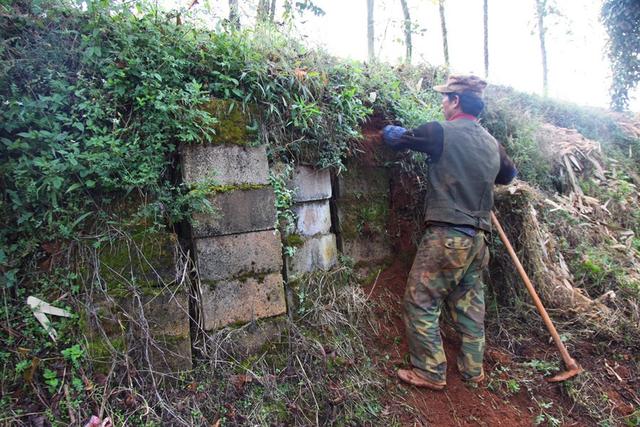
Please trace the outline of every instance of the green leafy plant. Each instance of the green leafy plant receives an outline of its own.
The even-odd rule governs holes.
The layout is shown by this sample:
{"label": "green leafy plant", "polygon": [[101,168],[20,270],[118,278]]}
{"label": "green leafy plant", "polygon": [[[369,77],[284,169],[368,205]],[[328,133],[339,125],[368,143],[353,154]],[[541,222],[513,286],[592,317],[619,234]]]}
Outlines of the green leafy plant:
{"label": "green leafy plant", "polygon": [[78,343],[73,346],[63,350],[61,352],[65,359],[71,363],[73,367],[77,369],[80,367],[80,363],[84,357],[85,353]]}
{"label": "green leafy plant", "polygon": [[45,369],[43,373],[44,382],[47,386],[50,393],[53,394],[55,393],[60,385],[60,381],[55,371],[49,369]]}
{"label": "green leafy plant", "polygon": [[543,374],[544,375],[548,375],[554,372],[556,372],[560,369],[557,362],[550,362],[542,360],[534,359],[523,364],[523,365]]}

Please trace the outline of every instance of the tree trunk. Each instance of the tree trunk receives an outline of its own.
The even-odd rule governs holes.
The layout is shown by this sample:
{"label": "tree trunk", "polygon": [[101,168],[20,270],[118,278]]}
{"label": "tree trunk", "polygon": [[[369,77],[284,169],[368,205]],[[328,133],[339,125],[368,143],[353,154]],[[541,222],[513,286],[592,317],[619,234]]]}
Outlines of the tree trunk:
{"label": "tree trunk", "polygon": [[488,78],[489,72],[489,61],[488,38],[489,37],[488,30],[488,0],[484,0],[483,14],[484,32],[484,72],[485,78]]}
{"label": "tree trunk", "polygon": [[368,52],[368,56],[369,62],[375,61],[374,42],[374,0],[367,0],[367,30]]}
{"label": "tree trunk", "polygon": [[240,20],[239,11],[238,0],[229,0],[229,21],[231,24],[233,28],[238,29],[240,28]]}
{"label": "tree trunk", "polygon": [[412,58],[412,27],[409,8],[408,7],[407,0],[400,0],[403,11],[404,17],[404,22],[405,44],[406,49],[405,62],[410,65]]}
{"label": "tree trunk", "polygon": [[441,25],[443,44],[443,51],[444,55],[445,65],[448,69],[450,64],[449,61],[448,40],[445,16],[445,0],[439,0],[439,8]]}
{"label": "tree trunk", "polygon": [[268,20],[269,12],[269,8],[270,4],[269,0],[259,0],[257,8],[256,21],[257,24],[264,22]]}
{"label": "tree trunk", "polygon": [[543,78],[543,95],[546,97],[548,94],[548,75],[547,54],[546,50],[545,41],[546,29],[544,25],[544,18],[547,13],[547,0],[536,0],[536,9],[537,13],[538,23],[539,38],[542,58]]}
{"label": "tree trunk", "polygon": [[271,2],[269,14],[269,20],[272,22],[274,22],[275,18],[276,2],[276,0],[271,0]]}

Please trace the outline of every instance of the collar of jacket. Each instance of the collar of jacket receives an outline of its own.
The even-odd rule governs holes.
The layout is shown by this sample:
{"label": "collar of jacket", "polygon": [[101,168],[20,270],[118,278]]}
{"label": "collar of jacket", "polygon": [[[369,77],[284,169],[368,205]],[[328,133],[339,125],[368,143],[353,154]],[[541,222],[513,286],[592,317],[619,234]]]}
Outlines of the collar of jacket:
{"label": "collar of jacket", "polygon": [[452,121],[460,119],[465,119],[473,121],[477,121],[478,120],[477,117],[474,116],[466,113],[461,112],[456,114],[447,120],[448,121]]}

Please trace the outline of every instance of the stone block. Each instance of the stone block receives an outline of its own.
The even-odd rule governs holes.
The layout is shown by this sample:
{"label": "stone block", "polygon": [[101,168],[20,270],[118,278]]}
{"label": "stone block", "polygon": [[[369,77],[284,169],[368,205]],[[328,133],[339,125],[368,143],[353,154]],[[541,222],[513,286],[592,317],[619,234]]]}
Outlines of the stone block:
{"label": "stone block", "polygon": [[245,145],[256,139],[257,133],[255,127],[252,122],[251,112],[252,108],[248,109],[244,108],[241,102],[225,99],[213,99],[199,108],[208,112],[217,119],[217,123],[213,127],[215,134],[210,140],[205,142],[216,144],[226,144]]}
{"label": "stone block", "polygon": [[388,194],[381,194],[373,196],[369,194],[358,199],[354,198],[347,198],[338,200],[337,205],[337,210],[339,227],[339,232],[343,240],[354,239],[359,236],[380,235],[387,235],[387,229],[389,218],[389,198]]}
{"label": "stone block", "polygon": [[184,145],[181,150],[182,160],[183,180],[187,183],[192,183],[212,180],[218,185],[233,185],[248,184],[265,185],[269,183],[268,176],[268,164],[265,146],[252,147],[233,145],[192,144],[194,145]]}
{"label": "stone block", "polygon": [[262,188],[246,190],[236,190],[214,194],[208,198],[216,211],[213,215],[209,214],[194,214],[192,228],[193,237],[197,238],[240,233],[273,229],[276,221],[275,194],[271,186]]}
{"label": "stone block", "polygon": [[[161,289],[139,289],[141,297],[143,312],[132,296],[133,291],[117,297],[96,290],[90,309],[85,315],[83,331],[87,339],[88,351],[95,363],[94,367],[101,372],[106,372],[111,368],[112,350],[129,354],[139,366],[146,367],[148,361],[140,351],[145,345],[149,345],[150,356],[154,371],[161,372],[175,372],[192,368],[188,295],[184,291],[167,288]],[[150,333],[152,341],[146,341],[146,333]],[[148,331],[142,326],[148,323]]]}
{"label": "stone block", "polygon": [[216,281],[233,277],[243,276],[249,274],[260,274],[281,271],[282,265],[282,246],[279,233],[273,230],[204,238],[194,239],[198,271],[202,280]]}
{"label": "stone block", "polygon": [[189,321],[189,305],[187,293],[182,291],[176,292],[171,288],[167,288],[156,295],[144,295],[143,302],[144,314],[153,335],[172,336],[188,336],[190,328]]}
{"label": "stone block", "polygon": [[98,256],[100,263],[100,273],[101,277],[107,285],[107,289],[120,288],[134,278],[136,283],[141,284],[146,287],[163,286],[163,283],[169,283],[176,280],[176,266],[185,261],[179,258],[178,238],[176,234],[164,231],[150,232],[144,229],[130,231],[127,237],[121,237],[108,241],[99,249]]}
{"label": "stone block", "polygon": [[305,236],[312,236],[318,234],[324,234],[329,232],[331,227],[331,216],[329,200],[322,200],[324,201],[319,201],[296,204],[293,209],[297,218],[296,227],[296,233]]}
{"label": "stone block", "polygon": [[281,341],[281,337],[287,326],[287,321],[285,316],[282,315],[263,319],[245,324],[239,327],[227,328],[210,333],[207,340],[211,349],[209,353],[214,357],[218,354],[224,354],[225,358],[232,357],[238,359],[242,359],[260,352],[268,351],[268,347],[270,343],[276,344]]}
{"label": "stone block", "polygon": [[169,373],[173,373],[192,369],[192,362],[191,343],[190,334],[180,336],[168,335],[160,335],[154,336],[155,345],[151,346],[149,354],[151,363],[155,372]]}
{"label": "stone block", "polygon": [[328,270],[336,264],[337,260],[337,254],[336,239],[334,234],[326,234],[305,240],[301,246],[297,247],[294,255],[287,260],[289,275],[294,276],[308,272],[319,270]]}
{"label": "stone block", "polygon": [[389,194],[390,188],[390,181],[388,169],[380,167],[364,167],[353,164],[349,169],[338,176],[338,180],[340,199],[347,197],[353,197],[357,198],[369,194]]}
{"label": "stone block", "polygon": [[371,235],[367,236],[360,236],[350,239],[343,239],[342,245],[343,254],[353,259],[356,264],[361,263],[381,263],[393,256],[393,249],[389,239],[382,235]]}
{"label": "stone block", "polygon": [[331,177],[329,169],[317,169],[310,166],[300,165],[295,168],[292,180],[290,184],[294,191],[294,202],[302,202],[328,199],[332,197]]}
{"label": "stone block", "polygon": [[214,283],[203,281],[201,290],[203,319],[205,330],[213,330],[231,324],[240,322],[244,323],[252,320],[279,315],[286,312],[286,302],[282,275],[278,272],[259,277],[249,277],[242,279],[231,279]]}

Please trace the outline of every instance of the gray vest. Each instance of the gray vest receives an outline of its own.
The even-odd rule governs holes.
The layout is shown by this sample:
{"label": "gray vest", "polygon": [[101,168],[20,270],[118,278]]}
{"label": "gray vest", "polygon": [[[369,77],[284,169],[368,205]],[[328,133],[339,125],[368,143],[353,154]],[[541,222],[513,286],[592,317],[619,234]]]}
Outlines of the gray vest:
{"label": "gray vest", "polygon": [[500,168],[500,158],[497,141],[475,121],[459,119],[454,121],[441,123],[444,130],[443,152],[439,160],[429,165],[429,185],[426,201],[426,220],[436,222],[470,226],[491,232],[490,212],[493,206],[493,192],[494,182]]}

